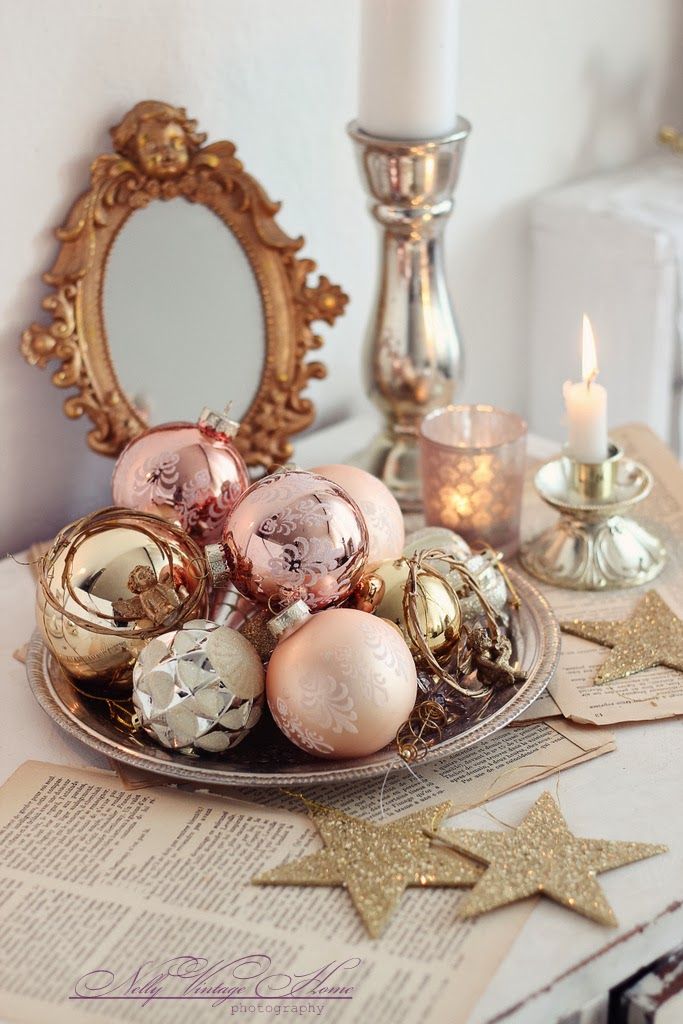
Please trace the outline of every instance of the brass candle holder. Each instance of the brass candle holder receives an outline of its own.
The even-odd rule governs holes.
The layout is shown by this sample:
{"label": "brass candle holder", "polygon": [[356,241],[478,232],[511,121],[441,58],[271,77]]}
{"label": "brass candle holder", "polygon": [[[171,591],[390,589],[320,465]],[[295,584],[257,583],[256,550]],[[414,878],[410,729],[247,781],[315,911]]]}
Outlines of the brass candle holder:
{"label": "brass candle holder", "polygon": [[664,545],[641,525],[625,514],[649,495],[653,481],[650,472],[641,464],[625,456],[620,448],[610,442],[608,458],[598,464],[581,463],[564,454],[545,463],[537,472],[534,481],[537,492],[546,503],[560,513],[557,522],[521,548],[520,560],[528,572],[545,582],[560,587],[578,590],[604,590],[638,586],[654,579],[662,570],[666,557]]}

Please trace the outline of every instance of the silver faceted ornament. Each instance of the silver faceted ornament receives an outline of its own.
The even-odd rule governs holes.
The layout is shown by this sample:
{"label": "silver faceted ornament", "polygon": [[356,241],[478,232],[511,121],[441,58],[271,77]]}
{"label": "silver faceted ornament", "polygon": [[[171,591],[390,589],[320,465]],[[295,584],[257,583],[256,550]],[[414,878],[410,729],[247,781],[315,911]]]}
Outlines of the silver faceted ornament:
{"label": "silver faceted ornament", "polygon": [[264,669],[255,648],[236,630],[205,620],[193,620],[178,630],[164,634],[150,642],[140,654],[133,672],[133,702],[136,708],[140,727],[164,747],[184,753],[221,753],[236,746],[259,720],[264,699]]}

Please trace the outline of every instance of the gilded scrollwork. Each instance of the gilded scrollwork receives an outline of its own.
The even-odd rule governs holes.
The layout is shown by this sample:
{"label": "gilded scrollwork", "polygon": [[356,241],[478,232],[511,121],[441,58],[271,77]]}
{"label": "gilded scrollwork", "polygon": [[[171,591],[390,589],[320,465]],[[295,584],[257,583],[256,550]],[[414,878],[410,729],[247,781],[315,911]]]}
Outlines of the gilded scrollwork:
{"label": "gilded scrollwork", "polygon": [[311,425],[315,406],[302,393],[310,380],[325,377],[325,366],[318,360],[307,361],[308,354],[323,343],[311,326],[318,320],[331,325],[343,312],[349,298],[324,275],[311,284],[315,262],[296,257],[305,240],[288,236],[274,220],[281,204],[271,201],[260,184],[245,171],[233,143],[224,140],[204,147],[206,137],[183,109],[153,100],[137,104],[111,131],[114,152],[98,156],[91,165],[90,189],[77,199],[56,235],[61,246],[55,263],[43,280],[54,289],[41,303],[52,319],[50,324],[33,323],[22,334],[21,350],[28,363],[44,368],[54,360],[59,364],[51,378],[56,387],[77,389],[64,402],[66,414],[73,419],[85,415],[93,422],[87,441],[94,450],[113,457],[146,426],[144,416],[120,387],[110,355],[102,312],[102,294],[107,256],[127,218],[151,202],[181,198],[208,206],[236,236],[251,263],[261,295],[266,327],[266,352],[259,389],[244,417],[236,441],[249,465],[268,468],[288,460],[292,453],[291,436]]}

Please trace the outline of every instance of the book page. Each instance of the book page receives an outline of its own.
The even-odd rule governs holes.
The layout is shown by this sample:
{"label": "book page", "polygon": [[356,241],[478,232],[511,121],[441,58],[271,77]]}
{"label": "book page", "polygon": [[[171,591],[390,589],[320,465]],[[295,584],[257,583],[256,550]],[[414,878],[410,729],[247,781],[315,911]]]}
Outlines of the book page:
{"label": "book page", "polygon": [[538,722],[553,717],[561,717],[562,713],[552,694],[546,689],[534,702],[511,723],[512,727],[524,725],[530,722]]}
{"label": "book page", "polygon": [[[515,729],[504,729],[459,755],[410,772],[393,772],[387,777],[331,786],[306,788],[306,795],[321,802],[331,804],[358,816],[391,819],[413,810],[446,800],[452,801],[455,812],[469,809],[512,790],[607,752],[615,748],[613,736],[605,731],[554,721]],[[241,792],[247,799],[277,804],[283,800],[278,791],[251,790]]]}
{"label": "book page", "polygon": [[[386,776],[345,783],[305,788],[306,795],[320,802],[336,806],[352,814],[379,820],[385,820],[449,799],[454,805],[454,811],[476,806],[504,793],[615,749],[614,738],[607,730],[579,726],[561,719],[547,723],[530,724],[522,728],[506,728],[459,755],[406,771],[389,771]],[[274,807],[293,807],[292,801],[277,788],[243,787],[239,789],[211,788],[211,792],[220,792],[232,798]],[[128,789],[137,789],[168,784],[168,779],[117,764],[117,770]]]}
{"label": "book page", "polygon": [[91,1020],[184,1024],[285,1013],[332,1022],[368,1020],[376,1024],[418,1024],[425,1019],[446,1024],[463,1023],[531,911],[529,900],[474,921],[460,921],[455,914],[463,893],[455,889],[408,889],[381,939],[369,940],[344,888],[251,886],[252,875],[321,848],[321,840],[305,814],[169,789],[129,790],[111,773],[26,762],[0,790],[0,1014],[27,1024],[67,1024]]}
{"label": "book page", "polygon": [[[553,587],[534,581],[547,598],[559,620],[623,619],[630,614],[647,589],[656,589],[677,615],[683,616],[683,471],[670,450],[647,427],[635,425],[616,430],[614,436],[629,456],[643,463],[653,475],[655,482],[652,493],[636,510],[634,516],[666,544],[668,559],[662,574],[647,587],[597,592],[580,592]],[[669,717],[683,714],[683,673],[664,667],[656,667],[621,680],[599,685],[593,685],[594,674],[610,652],[605,647],[563,632],[561,656],[556,674],[548,689],[564,716],[577,722],[604,725]],[[523,518],[525,539],[531,538],[554,521],[555,514],[543,504],[533,489],[532,474],[526,492]]]}

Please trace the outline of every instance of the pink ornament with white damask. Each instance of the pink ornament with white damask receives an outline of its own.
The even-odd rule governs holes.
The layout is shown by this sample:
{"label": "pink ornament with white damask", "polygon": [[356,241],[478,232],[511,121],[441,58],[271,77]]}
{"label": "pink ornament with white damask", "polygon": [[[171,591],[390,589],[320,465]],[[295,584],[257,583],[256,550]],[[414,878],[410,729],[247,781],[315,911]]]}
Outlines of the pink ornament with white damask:
{"label": "pink ornament with white damask", "polygon": [[292,742],[309,753],[322,758],[349,758],[367,756],[389,744],[414,707],[417,691],[416,668],[410,652],[399,632],[386,622],[364,612],[345,608],[327,610],[300,620],[296,629],[280,641],[271,656],[266,675],[266,695],[275,723]]}
{"label": "pink ornament with white damask", "polygon": [[112,482],[113,500],[116,505],[157,514],[181,527],[203,546],[220,539],[225,521],[237,500],[249,485],[248,470],[232,439],[240,425],[224,414],[220,414],[204,409],[197,423],[181,422],[169,423],[150,428],[130,442],[121,453],[114,469]]}
{"label": "pink ornament with white damask", "polygon": [[364,519],[357,505],[341,487],[329,480],[311,473],[292,469],[283,469],[265,477],[250,487],[237,502],[225,524],[223,547],[232,583],[245,597],[276,610],[301,598],[312,611],[340,603],[352,593],[364,570],[367,561],[368,535]]}

